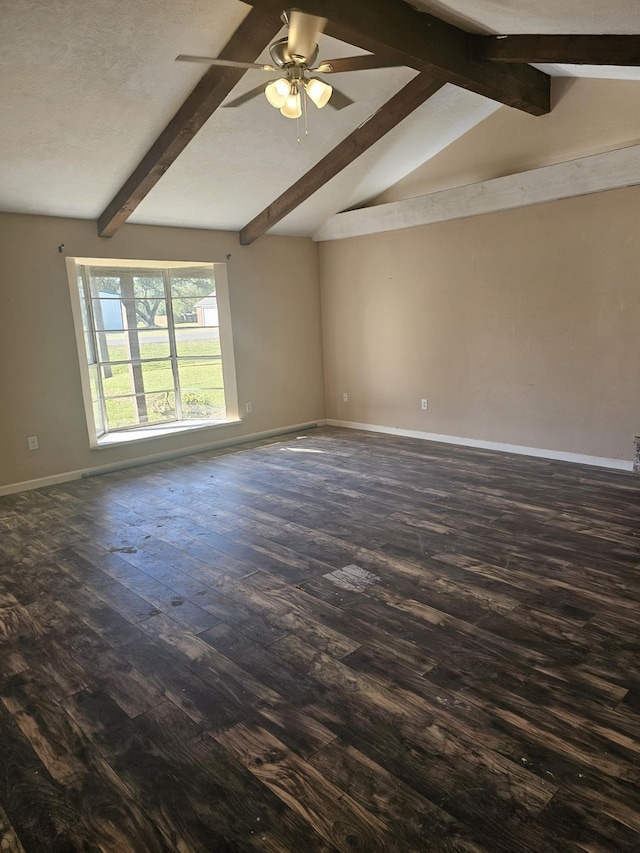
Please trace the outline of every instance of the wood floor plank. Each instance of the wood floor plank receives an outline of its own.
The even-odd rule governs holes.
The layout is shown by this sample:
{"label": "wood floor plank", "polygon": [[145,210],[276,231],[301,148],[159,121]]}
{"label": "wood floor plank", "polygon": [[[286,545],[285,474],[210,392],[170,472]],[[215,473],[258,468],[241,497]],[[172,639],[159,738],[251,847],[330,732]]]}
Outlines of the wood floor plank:
{"label": "wood floor plank", "polygon": [[463,825],[356,749],[337,740],[311,757],[310,763],[326,777],[375,814],[388,826],[386,849],[411,850],[455,850],[461,853],[483,853],[483,849],[469,837],[469,833]]}
{"label": "wood floor plank", "polygon": [[[101,570],[95,573],[97,579],[96,588],[103,593],[101,597],[125,615],[131,613],[135,621],[141,621],[158,612],[171,612],[176,619],[187,628],[202,631],[219,621],[209,613],[186,599],[170,587],[156,580],[152,575],[129,564],[129,554],[123,552],[121,560],[112,550],[97,558],[97,568]],[[105,588],[104,574],[113,578],[117,583],[108,585],[109,589],[114,586],[119,587],[119,592],[109,594]],[[121,607],[121,599],[127,595],[138,603],[134,610],[132,605]],[[63,566],[69,563],[63,560]]]}
{"label": "wood floor plank", "polygon": [[261,682],[229,658],[219,653],[203,640],[183,630],[179,624],[163,613],[141,623],[142,630],[150,636],[159,641],[169,652],[185,663],[206,682],[210,684],[237,706],[253,710],[262,707],[271,708],[281,706],[284,701],[282,696]]}
{"label": "wood floor plank", "polygon": [[[16,836],[26,853],[52,853],[57,849],[65,849],[65,840],[69,841],[70,836],[77,836],[74,830],[81,818],[64,788],[51,777],[4,704],[0,702],[0,740],[2,744],[0,783],[0,803]],[[86,849],[93,852],[101,849],[92,842]],[[75,850],[83,848],[68,844],[66,849]]]}
{"label": "wood floor plank", "polygon": [[338,707],[330,707],[328,703],[311,707],[310,711],[339,734],[340,738],[357,749],[421,795],[444,810],[448,815],[466,828],[473,843],[493,853],[530,853],[535,850],[544,853],[549,850],[575,853],[576,847],[561,836],[539,831],[530,815],[522,813],[514,804],[495,796],[494,785],[477,776],[469,775],[464,762],[460,766],[434,754],[399,733],[394,723],[371,719],[369,714],[342,701]]}
{"label": "wood floor plank", "polygon": [[329,853],[321,839],[305,832],[302,823],[238,763],[230,760],[224,749],[208,736],[200,736],[186,716],[168,703],[140,717],[136,723],[128,720],[106,694],[84,692],[68,699],[69,713],[118,773],[160,828],[169,834],[179,850],[191,853],[209,853],[213,850],[229,851],[282,850],[290,843],[317,853]]}
{"label": "wood floor plank", "polygon": [[[563,832],[570,831],[578,848],[589,853],[596,850],[606,853],[634,853],[640,848],[638,844],[638,830],[629,828],[624,822],[616,819],[616,815],[620,815],[622,809],[605,796],[596,796],[581,790],[569,792],[559,792],[542,814],[541,821],[553,831],[561,826]],[[613,816],[609,810],[612,803],[615,807]],[[624,814],[629,814],[631,810],[626,809]],[[633,812],[637,819],[637,808]]]}
{"label": "wood floor plank", "polygon": [[0,806],[0,849],[6,853],[26,853],[22,845],[4,810]]}
{"label": "wood floor plank", "polygon": [[259,707],[253,717],[256,722],[269,730],[295,752],[304,757],[311,755],[335,739],[335,734],[306,712],[304,705],[315,697],[315,687],[301,672],[288,666],[268,649],[264,649],[222,623],[199,636],[268,686],[274,689],[292,705],[283,707],[279,705],[269,707],[264,704]]}
{"label": "wood floor plank", "polygon": [[148,682],[156,688],[191,719],[205,730],[218,731],[229,727],[239,721],[242,715],[238,706],[191,670],[187,664],[178,660],[143,632],[136,626],[131,625],[118,614],[104,607],[93,609],[85,615],[85,619],[92,629],[118,652],[124,664],[128,663],[143,675]]}
{"label": "wood floor plank", "polygon": [[74,829],[77,834],[100,839],[97,846],[102,850],[114,849],[132,853],[141,849],[162,852],[175,849],[157,828],[131,796],[131,792],[86,740],[80,730],[64,712],[59,703],[47,696],[41,683],[27,674],[22,674],[4,684],[0,697],[51,777],[60,784],[79,815],[78,825]]}
{"label": "wood floor plank", "polygon": [[237,757],[242,764],[294,811],[300,815],[315,831],[337,850],[348,851],[359,848],[374,851],[390,849],[385,840],[387,825],[338,788],[312,766],[289,752],[281,742],[259,727],[239,724],[216,737],[217,741]]}
{"label": "wood floor plank", "polygon": [[285,591],[282,586],[274,585],[263,575],[257,573],[239,581],[234,581],[225,590],[230,597],[238,598],[254,611],[263,614],[267,619],[287,632],[293,632],[306,639],[317,647],[325,649],[335,656],[340,657],[354,650],[360,643],[356,640],[352,640],[345,634],[327,625],[324,620],[317,618],[307,604],[298,604],[293,597],[293,591]]}
{"label": "wood floor plank", "polygon": [[[120,658],[111,646],[86,624],[71,607],[58,601],[45,604],[41,603],[28,606],[37,616],[40,623],[47,626],[64,652],[64,660],[69,662],[67,669],[59,669],[57,681],[60,685],[60,691],[63,696],[75,691],[86,684],[86,680],[97,681],[112,695],[129,716],[134,717],[145,710],[158,704],[164,699],[163,692],[146,679],[135,667]],[[96,599],[84,594],[81,600],[87,613]]]}
{"label": "wood floor plank", "polygon": [[362,710],[367,709],[374,717],[395,725],[405,737],[438,757],[458,757],[461,763],[473,761],[472,771],[478,781],[482,778],[498,795],[534,814],[545,806],[556,791],[556,786],[534,776],[513,761],[506,760],[490,749],[477,749],[472,736],[465,736],[456,725],[442,716],[436,720],[429,707],[409,701],[403,696],[374,680],[361,675],[343,663],[315,650],[297,638],[289,636],[273,645],[273,650],[288,660],[295,660],[300,665],[306,661],[309,674],[331,693],[331,702],[339,698],[346,705],[356,705]]}

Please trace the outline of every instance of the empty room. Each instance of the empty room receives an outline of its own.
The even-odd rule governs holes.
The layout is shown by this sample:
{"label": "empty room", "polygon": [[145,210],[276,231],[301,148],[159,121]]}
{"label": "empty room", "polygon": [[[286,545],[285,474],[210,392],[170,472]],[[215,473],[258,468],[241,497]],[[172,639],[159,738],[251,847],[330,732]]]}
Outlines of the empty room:
{"label": "empty room", "polygon": [[640,8],[625,0],[410,0],[305,0],[292,9],[274,0],[23,1],[1,8],[0,37],[0,849],[9,853],[370,853],[640,853]]}

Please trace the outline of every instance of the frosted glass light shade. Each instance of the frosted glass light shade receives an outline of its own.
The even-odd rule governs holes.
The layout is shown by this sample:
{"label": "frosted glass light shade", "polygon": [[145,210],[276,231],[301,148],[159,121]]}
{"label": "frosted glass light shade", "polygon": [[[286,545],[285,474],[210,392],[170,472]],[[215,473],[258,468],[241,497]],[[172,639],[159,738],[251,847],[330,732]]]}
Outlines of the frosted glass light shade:
{"label": "frosted glass light shade", "polygon": [[295,91],[287,96],[285,104],[281,107],[280,111],[283,116],[294,119],[300,117],[302,113],[301,100],[299,92]]}
{"label": "frosted glass light shade", "polygon": [[327,104],[332,94],[332,86],[317,78],[310,78],[306,84],[306,92],[309,97],[316,106],[316,107],[321,108]]}
{"label": "frosted glass light shade", "polygon": [[291,90],[291,86],[289,82],[286,78],[280,78],[268,84],[265,88],[265,95],[269,103],[273,106],[279,109],[284,106]]}

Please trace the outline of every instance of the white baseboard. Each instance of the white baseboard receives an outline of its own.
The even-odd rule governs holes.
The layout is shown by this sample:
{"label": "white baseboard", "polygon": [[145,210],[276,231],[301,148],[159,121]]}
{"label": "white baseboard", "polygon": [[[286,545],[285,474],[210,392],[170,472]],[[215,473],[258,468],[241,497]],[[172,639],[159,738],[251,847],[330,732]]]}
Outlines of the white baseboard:
{"label": "white baseboard", "polygon": [[0,497],[20,492],[58,484],[81,478],[83,471],[72,471],[46,477],[0,486]]}
{"label": "white baseboard", "polygon": [[182,457],[212,450],[244,444],[263,439],[287,434],[324,425],[326,420],[317,420],[308,423],[291,425],[233,438],[220,440],[169,452],[152,454],[116,463],[72,471],[8,485],[0,486],[0,496],[31,490],[84,478]]}
{"label": "white baseboard", "polygon": [[326,425],[407,437],[430,441],[466,446],[554,460],[627,471],[633,471],[633,465],[631,461],[591,456],[567,452],[521,446],[448,435],[444,435],[370,424],[327,419]]}

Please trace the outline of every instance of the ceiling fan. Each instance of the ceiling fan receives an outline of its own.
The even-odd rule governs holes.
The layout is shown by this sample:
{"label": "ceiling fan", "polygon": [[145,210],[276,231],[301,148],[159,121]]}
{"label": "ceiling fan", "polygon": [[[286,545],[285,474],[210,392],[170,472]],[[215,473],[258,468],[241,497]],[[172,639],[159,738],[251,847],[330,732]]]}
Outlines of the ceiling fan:
{"label": "ceiling fan", "polygon": [[282,20],[289,30],[288,36],[271,43],[269,51],[274,64],[247,63],[201,56],[179,55],[175,60],[271,72],[281,72],[281,76],[264,85],[255,88],[223,106],[237,107],[264,92],[268,102],[288,118],[297,119],[302,115],[304,93],[319,109],[328,104],[338,110],[353,104],[353,100],[318,77],[308,76],[313,72],[324,74],[387,67],[398,63],[376,57],[370,54],[321,61],[318,65],[314,66],[318,53],[317,39],[327,23],[327,19],[292,9],[282,13]]}

